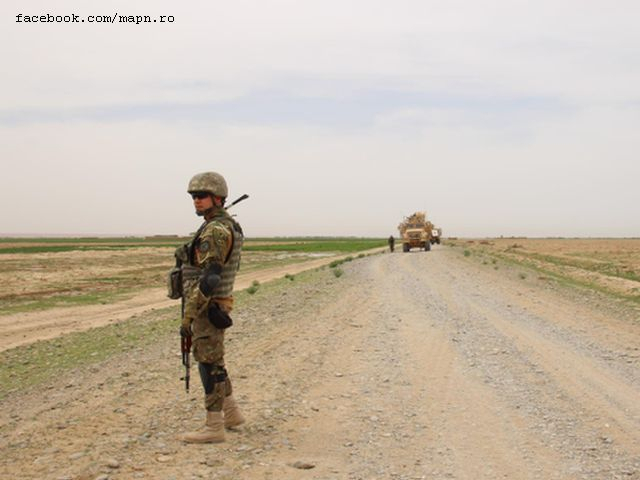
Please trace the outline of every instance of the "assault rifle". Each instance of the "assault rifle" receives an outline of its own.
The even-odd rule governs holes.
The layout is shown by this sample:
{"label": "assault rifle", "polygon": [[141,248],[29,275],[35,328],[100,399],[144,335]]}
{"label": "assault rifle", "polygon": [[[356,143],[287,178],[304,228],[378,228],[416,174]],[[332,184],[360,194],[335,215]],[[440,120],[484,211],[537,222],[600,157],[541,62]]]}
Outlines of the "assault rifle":
{"label": "assault rifle", "polygon": [[[192,339],[190,335],[186,336],[181,336],[181,345],[182,363],[185,368],[185,376],[180,379],[185,381],[185,388],[187,392],[189,392],[190,370],[190,352],[192,344]],[[181,304],[181,318],[184,319],[185,309],[185,301],[182,289],[182,277],[181,270],[183,263],[182,259],[176,256],[176,269],[180,272],[179,279],[179,284]]]}
{"label": "assault rifle", "polygon": [[189,391],[190,371],[190,353],[192,342],[191,336],[181,336],[181,343],[182,363],[185,367],[185,376],[180,379],[185,381],[185,388],[187,392]]}

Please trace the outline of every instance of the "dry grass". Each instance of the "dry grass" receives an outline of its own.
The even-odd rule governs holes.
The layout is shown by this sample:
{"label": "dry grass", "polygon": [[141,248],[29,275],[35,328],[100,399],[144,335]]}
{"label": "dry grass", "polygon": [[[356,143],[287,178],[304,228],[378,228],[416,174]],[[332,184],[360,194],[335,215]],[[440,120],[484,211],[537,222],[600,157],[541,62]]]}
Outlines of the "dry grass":
{"label": "dry grass", "polygon": [[[144,289],[161,287],[166,284],[166,273],[174,265],[173,254],[176,247],[189,239],[185,238],[160,236],[144,238],[129,237],[123,238],[46,238],[22,239],[0,238],[0,283],[3,287],[0,293],[0,314],[46,309],[63,305],[110,303],[116,299],[130,297]],[[356,252],[384,244],[384,240],[351,238],[262,238],[253,240],[247,240],[242,254],[241,269],[243,273],[295,264],[322,256],[329,256],[341,252]]]}
{"label": "dry grass", "polygon": [[[136,245],[112,247],[79,242],[55,243],[22,242],[17,244],[2,243],[2,247],[46,247],[47,251],[29,250],[16,253],[5,253],[0,255],[0,283],[3,287],[0,293],[0,314],[45,309],[61,305],[107,303],[117,298],[129,297],[144,289],[165,286],[167,272],[173,265],[173,253],[176,247],[163,245]],[[241,270],[245,272],[299,263],[316,257],[315,253],[297,252],[281,252],[247,251],[242,254]],[[60,251],[51,251],[49,247],[66,247]]]}
{"label": "dry grass", "polygon": [[640,239],[538,239],[516,238],[501,238],[497,239],[460,240],[455,243],[466,250],[472,250],[478,255],[483,255],[525,265],[554,276],[638,302],[640,298]]}

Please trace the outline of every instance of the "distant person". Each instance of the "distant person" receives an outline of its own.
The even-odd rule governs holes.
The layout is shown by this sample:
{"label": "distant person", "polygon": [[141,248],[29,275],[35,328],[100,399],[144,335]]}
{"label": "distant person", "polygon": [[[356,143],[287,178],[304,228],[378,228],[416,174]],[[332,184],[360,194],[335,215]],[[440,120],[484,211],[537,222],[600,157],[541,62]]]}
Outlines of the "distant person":
{"label": "distant person", "polygon": [[389,249],[390,247],[390,252],[393,253],[394,251],[395,240],[392,234],[388,239]]}
{"label": "distant person", "polygon": [[228,191],[226,180],[219,174],[211,171],[195,175],[188,184],[188,192],[193,199],[196,214],[204,218],[204,222],[197,231],[191,241],[178,249],[175,254],[182,265],[183,314],[180,336],[192,337],[193,355],[197,363],[204,391],[204,404],[206,411],[206,421],[203,430],[187,433],[182,437],[183,441],[191,443],[214,443],[223,442],[225,438],[224,429],[237,426],[246,422],[232,394],[232,386],[224,363],[224,332],[232,323],[229,314],[232,309],[234,300],[232,294],[244,238],[241,227],[227,212],[224,207]]}

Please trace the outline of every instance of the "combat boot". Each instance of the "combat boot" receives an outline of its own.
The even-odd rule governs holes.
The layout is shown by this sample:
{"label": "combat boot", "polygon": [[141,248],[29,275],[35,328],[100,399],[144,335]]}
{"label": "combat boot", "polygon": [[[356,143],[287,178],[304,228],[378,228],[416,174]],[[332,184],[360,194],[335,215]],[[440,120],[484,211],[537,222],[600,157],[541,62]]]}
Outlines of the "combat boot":
{"label": "combat boot", "polygon": [[245,423],[245,419],[241,413],[236,401],[235,400],[232,395],[224,397],[223,409],[224,415],[224,426],[227,428],[232,428],[240,425]]}
{"label": "combat boot", "polygon": [[183,435],[182,440],[188,443],[217,443],[224,442],[225,438],[224,431],[224,424],[222,416],[222,412],[207,411],[207,417],[204,429],[196,432],[190,432]]}

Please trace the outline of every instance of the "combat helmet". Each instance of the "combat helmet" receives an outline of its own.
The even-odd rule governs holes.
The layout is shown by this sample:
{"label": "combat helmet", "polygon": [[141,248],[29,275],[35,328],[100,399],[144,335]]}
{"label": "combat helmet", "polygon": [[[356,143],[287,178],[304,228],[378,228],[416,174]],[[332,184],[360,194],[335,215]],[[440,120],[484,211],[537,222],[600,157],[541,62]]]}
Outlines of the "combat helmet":
{"label": "combat helmet", "polygon": [[191,179],[188,186],[188,193],[201,192],[207,192],[219,197],[226,198],[228,195],[228,189],[227,184],[223,176],[215,172],[205,172],[194,175]]}

